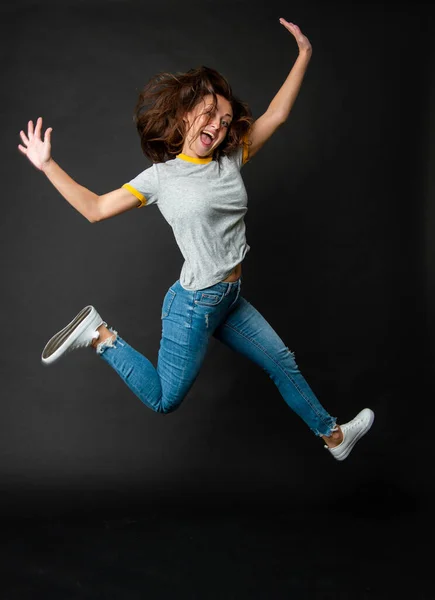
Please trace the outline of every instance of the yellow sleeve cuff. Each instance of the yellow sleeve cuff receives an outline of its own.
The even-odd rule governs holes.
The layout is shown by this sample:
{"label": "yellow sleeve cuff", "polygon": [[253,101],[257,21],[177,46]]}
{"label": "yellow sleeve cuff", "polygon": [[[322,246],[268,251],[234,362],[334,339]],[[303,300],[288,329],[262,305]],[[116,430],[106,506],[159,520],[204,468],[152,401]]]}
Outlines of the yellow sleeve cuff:
{"label": "yellow sleeve cuff", "polygon": [[249,155],[249,149],[247,144],[248,138],[247,134],[243,139],[243,148],[242,161],[242,165],[243,165],[248,161]]}
{"label": "yellow sleeve cuff", "polygon": [[146,205],[147,201],[144,195],[143,195],[129,184],[125,184],[121,187],[126,189],[134,195],[140,202],[140,204],[136,208],[140,208]]}

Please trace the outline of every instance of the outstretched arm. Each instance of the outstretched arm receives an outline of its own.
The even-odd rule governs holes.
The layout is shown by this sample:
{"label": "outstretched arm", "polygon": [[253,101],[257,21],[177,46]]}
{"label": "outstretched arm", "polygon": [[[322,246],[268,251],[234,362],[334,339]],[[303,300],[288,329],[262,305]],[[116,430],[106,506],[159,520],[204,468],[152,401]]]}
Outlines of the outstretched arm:
{"label": "outstretched arm", "polygon": [[298,26],[285,20],[280,17],[280,22],[294,37],[298,45],[299,51],[298,57],[285,81],[271,102],[265,113],[255,121],[248,139],[251,143],[248,148],[249,154],[248,161],[257,152],[272,135],[287,119],[298,94],[312,54],[312,48],[310,42],[302,33]]}
{"label": "outstretched arm", "polygon": [[33,122],[29,120],[27,136],[22,130],[20,136],[24,145],[18,145],[19,149],[30,161],[35,167],[43,172],[54,186],[61,194],[75,209],[92,223],[106,219],[138,206],[138,200],[128,190],[121,188],[100,196],[74,181],[51,157],[51,136],[52,128],[47,129],[42,140],[41,132],[42,128],[42,118],[39,117],[34,128]]}

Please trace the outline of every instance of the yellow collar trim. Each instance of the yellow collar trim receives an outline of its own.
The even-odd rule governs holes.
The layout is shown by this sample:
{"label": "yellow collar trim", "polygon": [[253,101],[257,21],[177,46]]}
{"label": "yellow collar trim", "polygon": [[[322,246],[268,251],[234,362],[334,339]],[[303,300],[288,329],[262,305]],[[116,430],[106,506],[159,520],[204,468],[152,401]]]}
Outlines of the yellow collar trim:
{"label": "yellow collar trim", "polygon": [[212,156],[204,158],[201,158],[191,157],[182,153],[180,153],[175,157],[188,162],[199,164],[206,164],[212,161],[213,157]]}

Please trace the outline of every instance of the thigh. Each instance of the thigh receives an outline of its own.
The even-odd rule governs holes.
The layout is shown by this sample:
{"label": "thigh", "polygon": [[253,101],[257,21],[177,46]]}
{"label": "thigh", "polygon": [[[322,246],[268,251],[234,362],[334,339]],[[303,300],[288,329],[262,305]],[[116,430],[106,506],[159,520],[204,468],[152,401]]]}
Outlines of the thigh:
{"label": "thigh", "polygon": [[298,369],[293,354],[269,323],[253,305],[244,298],[240,296],[232,311],[228,314],[226,320],[214,331],[214,336],[233,350],[242,354],[269,372],[276,370],[278,364],[285,364],[285,368],[291,372],[297,373]]}
{"label": "thigh", "polygon": [[331,428],[335,426],[336,419],[330,415],[320,403],[313,391],[299,370],[293,354],[263,316],[247,301],[241,297],[236,303],[233,310],[215,333],[216,338],[223,342],[234,350],[243,354],[265,370],[276,385],[285,401],[306,423],[316,435],[329,435]]}
{"label": "thigh", "polygon": [[161,317],[162,327],[162,335],[158,355],[157,369],[162,389],[162,396],[163,402],[168,411],[174,410],[185,397],[197,377],[205,357],[209,340],[208,332],[197,327],[192,327],[192,316],[194,303],[194,293],[183,289],[178,283],[170,287],[163,300]]}

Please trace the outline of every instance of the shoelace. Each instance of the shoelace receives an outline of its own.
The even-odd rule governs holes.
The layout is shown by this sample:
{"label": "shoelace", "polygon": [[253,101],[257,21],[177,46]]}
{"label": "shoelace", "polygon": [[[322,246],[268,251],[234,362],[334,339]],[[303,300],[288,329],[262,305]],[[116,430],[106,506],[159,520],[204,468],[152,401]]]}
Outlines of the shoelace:
{"label": "shoelace", "polygon": [[346,429],[350,429],[355,427],[361,423],[361,419],[358,419],[348,424],[347,425]]}
{"label": "shoelace", "polygon": [[[362,420],[360,419],[356,419],[346,424],[345,423],[346,428],[343,432],[343,442],[344,440],[344,434],[347,429],[347,431],[361,425]],[[337,448],[342,442],[337,446],[333,447],[330,447],[326,445],[323,447],[330,449]],[[337,427],[333,429],[330,431],[335,431],[339,429]]]}

